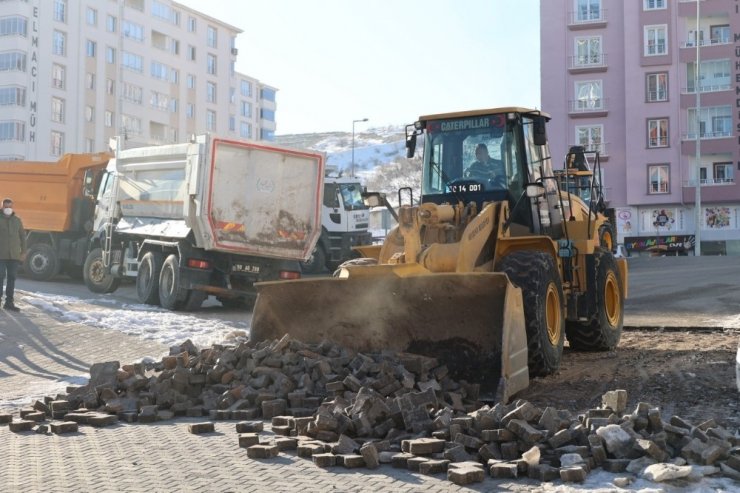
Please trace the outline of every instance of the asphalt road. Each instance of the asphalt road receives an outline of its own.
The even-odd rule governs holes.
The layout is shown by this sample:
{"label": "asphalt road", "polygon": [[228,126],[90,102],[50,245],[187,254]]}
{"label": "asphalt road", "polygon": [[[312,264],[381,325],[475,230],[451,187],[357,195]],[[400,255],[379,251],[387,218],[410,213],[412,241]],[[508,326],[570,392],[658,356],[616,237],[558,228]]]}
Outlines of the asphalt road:
{"label": "asphalt road", "polygon": [[[625,327],[729,327],[740,328],[740,260],[736,257],[690,257],[640,257],[628,259],[629,272],[628,297],[625,303]],[[49,282],[39,282],[19,277],[17,289],[35,292],[78,297],[82,299],[106,296],[124,303],[138,303],[133,283],[124,284],[116,292],[109,295],[97,295],[90,292],[82,282],[61,277]],[[224,309],[214,297],[210,297],[204,304],[202,309],[190,315],[206,319],[242,320],[250,314],[242,310]]]}

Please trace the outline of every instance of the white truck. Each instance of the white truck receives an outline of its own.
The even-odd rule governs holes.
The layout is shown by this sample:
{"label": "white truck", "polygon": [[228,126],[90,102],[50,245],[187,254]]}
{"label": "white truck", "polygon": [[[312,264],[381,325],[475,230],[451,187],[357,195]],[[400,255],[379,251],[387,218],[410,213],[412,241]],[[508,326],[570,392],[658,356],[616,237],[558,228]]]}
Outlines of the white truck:
{"label": "white truck", "polygon": [[324,179],[324,188],[322,214],[322,225],[320,238],[309,259],[302,263],[303,272],[313,274],[318,273],[326,269],[333,271],[343,262],[357,256],[351,248],[358,245],[368,245],[372,243],[372,236],[368,229],[370,216],[369,208],[364,203],[362,193],[362,186],[357,178],[339,176],[329,173]]}
{"label": "white truck", "polygon": [[250,142],[236,142],[204,135],[196,137],[189,143],[135,148],[122,150],[118,139],[114,158],[110,160],[98,193],[94,230],[84,268],[84,278],[89,290],[98,293],[112,293],[124,278],[135,278],[138,299],[143,303],[160,305],[170,310],[195,310],[212,294],[225,306],[250,308],[257,294],[253,285],[257,281],[300,278],[300,263],[311,255],[320,234],[324,168],[324,154]]}

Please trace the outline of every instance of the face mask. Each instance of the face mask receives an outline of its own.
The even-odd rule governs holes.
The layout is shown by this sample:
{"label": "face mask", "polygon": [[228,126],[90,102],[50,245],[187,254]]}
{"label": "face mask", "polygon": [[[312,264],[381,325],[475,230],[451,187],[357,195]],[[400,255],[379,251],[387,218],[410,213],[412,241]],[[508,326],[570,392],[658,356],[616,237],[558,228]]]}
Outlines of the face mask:
{"label": "face mask", "polygon": [[3,213],[7,216],[9,216],[13,213],[13,209],[9,207],[7,207],[3,209]]}

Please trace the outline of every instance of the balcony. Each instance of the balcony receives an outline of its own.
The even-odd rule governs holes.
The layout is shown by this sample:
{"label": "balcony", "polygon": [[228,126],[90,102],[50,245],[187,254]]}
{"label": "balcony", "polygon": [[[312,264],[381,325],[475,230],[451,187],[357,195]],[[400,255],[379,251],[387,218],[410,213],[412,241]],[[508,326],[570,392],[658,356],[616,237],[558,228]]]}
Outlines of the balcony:
{"label": "balcony", "polygon": [[[700,135],[701,140],[707,140],[727,138],[732,137],[732,131],[729,129],[725,130],[720,130],[709,132],[704,132]],[[682,135],[682,140],[687,141],[696,141],[697,135],[695,131],[692,132],[687,132]]]}
{"label": "balcony", "polygon": [[[729,83],[722,83],[703,85],[700,86],[700,93],[709,93],[716,92],[727,91],[732,89],[732,85],[728,82]],[[691,86],[693,87],[682,88],[682,94],[695,94],[696,90],[695,86]]]}
{"label": "balcony", "polygon": [[569,12],[568,27],[571,30],[576,30],[598,28],[604,28],[607,24],[607,10],[603,9],[596,9],[589,11],[573,11]]}
{"label": "balcony", "polygon": [[608,107],[609,99],[578,99],[578,100],[569,100],[569,116],[576,118],[579,117],[595,117],[606,116],[608,112]]}
{"label": "balcony", "polygon": [[[700,182],[702,186],[722,186],[733,185],[735,182],[734,178],[710,178],[706,179],[701,179]],[[696,187],[696,179],[683,181],[683,187]]]}
{"label": "balcony", "polygon": [[570,73],[602,72],[607,71],[607,55],[603,53],[597,53],[599,54],[583,55],[577,55],[569,57],[569,64],[568,69]]}
{"label": "balcony", "polygon": [[[731,38],[728,33],[728,35],[720,37],[715,38],[711,38],[708,40],[700,39],[699,46],[702,47],[731,44],[732,42]],[[680,48],[696,48],[695,40],[691,39],[681,43]]]}

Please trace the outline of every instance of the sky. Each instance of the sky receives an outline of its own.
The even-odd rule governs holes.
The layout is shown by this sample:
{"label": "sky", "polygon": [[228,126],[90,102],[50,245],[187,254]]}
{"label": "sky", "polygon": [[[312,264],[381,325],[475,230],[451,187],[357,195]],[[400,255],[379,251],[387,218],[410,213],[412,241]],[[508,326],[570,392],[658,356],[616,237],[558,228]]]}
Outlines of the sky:
{"label": "sky", "polygon": [[353,120],[369,119],[355,124],[357,133],[367,128],[409,124],[424,114],[501,106],[540,106],[539,61],[539,0],[467,0],[460,2],[449,0],[240,0],[177,0],[182,4],[243,30],[237,38],[238,53],[236,70],[277,88],[277,134],[307,133],[331,131],[352,131]]}

